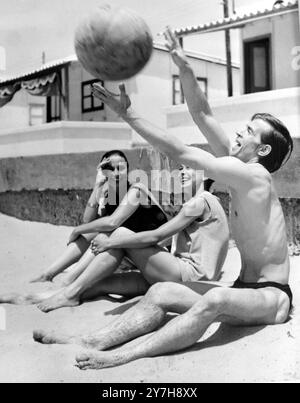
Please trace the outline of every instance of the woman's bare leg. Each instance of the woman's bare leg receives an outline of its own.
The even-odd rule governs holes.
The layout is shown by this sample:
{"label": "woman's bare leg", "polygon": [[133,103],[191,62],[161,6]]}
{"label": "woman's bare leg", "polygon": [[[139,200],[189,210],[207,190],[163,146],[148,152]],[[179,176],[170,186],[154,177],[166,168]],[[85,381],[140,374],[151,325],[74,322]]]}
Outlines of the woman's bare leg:
{"label": "woman's bare leg", "polygon": [[120,249],[118,250],[113,250],[102,253],[95,257],[85,271],[81,274],[77,280],[69,286],[59,291],[52,297],[44,301],[38,305],[39,309],[46,313],[59,308],[76,306],[80,304],[82,295],[95,284],[113,274],[119,266],[124,256],[124,252]]}
{"label": "woman's bare leg", "polygon": [[60,256],[39,276],[30,281],[33,283],[38,282],[44,282],[51,281],[60,273],[66,269],[73,264],[77,262],[80,257],[84,254],[89,247],[91,240],[98,234],[86,234],[85,236],[81,236],[74,242],[68,245],[66,249],[61,256]]}
{"label": "woman's bare leg", "polygon": [[[127,250],[119,249],[107,251],[98,255],[91,263],[85,271],[71,285],[60,291],[54,296],[38,305],[38,308],[44,312],[49,312],[63,307],[79,305],[82,294],[92,287],[95,284],[112,274],[118,267],[126,253],[145,277],[146,281],[151,284],[161,281],[181,281],[181,272],[178,263],[178,259],[168,252],[159,247],[150,247],[143,249],[129,249]],[[107,236],[127,236],[133,232],[124,228],[120,228],[113,233]]]}
{"label": "woman's bare leg", "polygon": [[66,279],[65,277],[61,285],[65,287],[70,285],[82,274],[93,260],[94,260],[95,256],[92,252],[90,248],[88,248],[86,252],[84,254],[71,270],[71,272],[67,274]]}

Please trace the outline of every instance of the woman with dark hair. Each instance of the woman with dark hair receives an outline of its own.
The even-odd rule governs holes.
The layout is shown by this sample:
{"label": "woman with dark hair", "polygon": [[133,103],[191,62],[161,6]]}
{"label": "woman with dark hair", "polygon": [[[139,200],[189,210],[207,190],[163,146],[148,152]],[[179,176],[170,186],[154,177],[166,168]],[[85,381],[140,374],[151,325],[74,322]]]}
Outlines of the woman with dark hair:
{"label": "woman with dark hair", "polygon": [[[46,271],[31,282],[44,282],[51,281],[59,274],[78,261],[88,249],[92,240],[100,233],[110,233],[121,226],[125,227],[135,232],[145,231],[155,229],[167,222],[167,215],[160,206],[148,189],[140,184],[130,184],[128,180],[129,163],[124,153],[118,150],[113,150],[104,154],[98,167],[98,173],[95,185],[86,207],[83,217],[83,223],[75,228],[71,233],[67,247],[63,254],[45,270]],[[72,282],[81,273],[82,267],[86,267],[89,261],[82,261],[80,267],[74,268],[73,272],[67,282]]]}

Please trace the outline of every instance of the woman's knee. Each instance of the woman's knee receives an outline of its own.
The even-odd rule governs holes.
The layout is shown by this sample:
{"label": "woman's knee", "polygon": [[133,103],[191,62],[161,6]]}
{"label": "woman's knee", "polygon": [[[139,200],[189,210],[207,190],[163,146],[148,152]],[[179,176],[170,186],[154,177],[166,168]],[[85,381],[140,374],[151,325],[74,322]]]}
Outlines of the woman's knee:
{"label": "woman's knee", "polygon": [[127,228],[123,227],[120,227],[116,229],[111,233],[110,237],[111,236],[127,236],[134,233],[132,232],[134,231],[132,231]]}

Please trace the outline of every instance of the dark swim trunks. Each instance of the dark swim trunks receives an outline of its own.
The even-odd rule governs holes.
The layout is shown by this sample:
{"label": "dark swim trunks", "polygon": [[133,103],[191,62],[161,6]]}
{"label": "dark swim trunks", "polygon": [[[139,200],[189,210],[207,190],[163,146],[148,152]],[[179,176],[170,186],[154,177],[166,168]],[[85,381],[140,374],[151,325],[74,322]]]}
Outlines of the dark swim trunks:
{"label": "dark swim trunks", "polygon": [[248,283],[242,282],[239,278],[234,284],[231,288],[240,289],[261,289],[271,287],[276,288],[286,293],[289,298],[290,302],[290,309],[294,308],[293,307],[293,295],[291,289],[289,285],[283,285],[279,283],[273,282],[252,283]]}

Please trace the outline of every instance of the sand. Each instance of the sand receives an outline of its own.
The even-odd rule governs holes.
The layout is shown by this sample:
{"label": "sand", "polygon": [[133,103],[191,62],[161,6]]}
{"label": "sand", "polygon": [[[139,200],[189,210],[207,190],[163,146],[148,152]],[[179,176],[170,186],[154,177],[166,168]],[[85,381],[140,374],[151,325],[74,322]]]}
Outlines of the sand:
{"label": "sand", "polygon": [[[169,356],[139,360],[120,367],[101,370],[82,372],[74,366],[76,353],[83,351],[78,346],[45,346],[35,343],[32,338],[32,329],[55,329],[78,332],[91,331],[111,321],[131,305],[135,300],[122,303],[105,299],[73,308],[66,308],[47,314],[42,313],[34,306],[25,307],[8,305],[2,305],[6,312],[7,322],[7,330],[0,330],[0,382],[71,383],[106,382],[112,383],[127,382],[194,382],[198,383],[215,382],[300,382],[300,310],[296,309],[292,319],[286,324],[279,326],[243,328],[237,328],[221,325],[213,325],[204,336],[203,341],[187,351]],[[63,250],[71,228],[54,226],[47,224],[24,222],[0,214],[0,254],[1,258],[0,281],[0,292],[17,291],[36,291],[48,289],[49,285],[30,285],[29,280],[51,262]],[[295,305],[300,306],[300,257],[291,258],[292,266],[291,283],[295,296]],[[225,265],[226,280],[234,279],[239,265],[239,256],[237,250],[232,248]]]}

